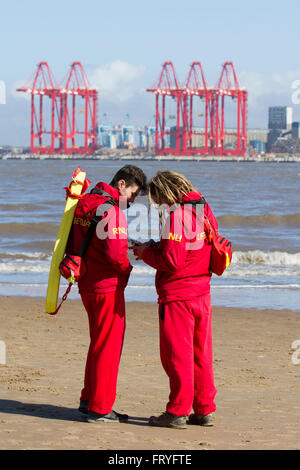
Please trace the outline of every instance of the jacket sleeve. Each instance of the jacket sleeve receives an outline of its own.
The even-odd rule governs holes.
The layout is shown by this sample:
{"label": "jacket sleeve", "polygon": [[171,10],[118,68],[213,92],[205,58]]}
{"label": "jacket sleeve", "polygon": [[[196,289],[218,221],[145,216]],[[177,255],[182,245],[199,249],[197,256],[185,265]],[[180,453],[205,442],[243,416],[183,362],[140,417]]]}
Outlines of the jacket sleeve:
{"label": "jacket sleeve", "polygon": [[171,213],[167,220],[162,232],[162,237],[158,246],[152,246],[145,248],[142,255],[143,261],[155,269],[171,272],[174,272],[183,266],[187,255],[186,243],[182,222],[182,211],[180,210]]}
{"label": "jacket sleeve", "polygon": [[128,246],[127,227],[126,217],[122,211],[116,206],[108,211],[107,216],[103,220],[105,223],[105,228],[106,235],[104,239],[104,251],[107,262],[111,264],[117,273],[127,275],[129,275],[132,269],[130,262],[127,255]]}
{"label": "jacket sleeve", "polygon": [[218,231],[218,224],[217,220],[214,215],[209,205],[207,204],[206,203],[205,210],[205,214],[206,216],[209,220],[211,224],[216,231]]}

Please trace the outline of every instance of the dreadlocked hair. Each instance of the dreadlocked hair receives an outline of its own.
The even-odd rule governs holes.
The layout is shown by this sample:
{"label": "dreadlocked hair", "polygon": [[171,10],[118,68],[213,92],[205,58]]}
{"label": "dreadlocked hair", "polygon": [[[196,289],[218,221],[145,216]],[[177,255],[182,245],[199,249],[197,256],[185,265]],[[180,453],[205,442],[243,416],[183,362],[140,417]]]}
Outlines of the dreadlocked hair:
{"label": "dreadlocked hair", "polygon": [[170,170],[165,170],[163,171],[159,171],[152,179],[149,185],[148,190],[148,195],[150,202],[154,199],[159,205],[164,204],[169,204],[181,203],[183,196],[190,192],[196,191],[196,190],[188,179],[183,175],[179,173],[174,172]]}
{"label": "dreadlocked hair", "polygon": [[159,219],[160,231],[164,221],[164,214],[163,205],[167,205],[180,204],[183,196],[190,192],[197,192],[190,181],[185,176],[180,173],[174,172],[170,170],[164,170],[158,172],[152,179],[148,187],[149,210],[153,202],[157,203],[159,207]]}

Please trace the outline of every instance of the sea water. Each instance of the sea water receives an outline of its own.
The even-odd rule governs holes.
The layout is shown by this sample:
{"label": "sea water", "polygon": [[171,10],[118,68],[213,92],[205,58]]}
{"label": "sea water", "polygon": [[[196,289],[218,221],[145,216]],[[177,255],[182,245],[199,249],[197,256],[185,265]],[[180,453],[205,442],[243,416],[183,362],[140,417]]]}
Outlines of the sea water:
{"label": "sea water", "polygon": [[[64,187],[68,185],[73,171],[80,165],[94,185],[99,181],[109,182],[116,171],[125,164],[134,164],[142,168],[150,179],[158,170],[167,169],[182,172],[205,197],[219,222],[219,232],[231,240],[233,248],[232,266],[220,277],[212,275],[211,288],[213,305],[232,307],[266,308],[300,310],[300,163],[163,161],[69,160],[0,160],[1,187],[0,216],[0,295],[45,296],[52,251],[65,203]],[[148,217],[147,202],[145,197],[126,211],[129,237],[143,241],[151,237],[155,239],[159,238],[157,213],[153,207]],[[126,301],[158,301],[154,286],[155,270],[131,257],[131,261],[134,267],[126,291]],[[77,287],[73,286],[70,298],[79,298]],[[61,280],[60,295],[64,292],[67,283]],[[144,205],[144,210],[136,210]]]}

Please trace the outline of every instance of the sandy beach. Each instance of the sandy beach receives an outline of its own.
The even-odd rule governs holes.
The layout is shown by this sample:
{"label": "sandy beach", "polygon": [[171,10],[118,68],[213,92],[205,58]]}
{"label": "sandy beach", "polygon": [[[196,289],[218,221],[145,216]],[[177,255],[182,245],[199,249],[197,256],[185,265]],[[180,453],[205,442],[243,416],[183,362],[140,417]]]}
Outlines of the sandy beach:
{"label": "sandy beach", "polygon": [[0,449],[63,449],[128,450],[154,449],[158,450],[279,449],[299,449],[300,413],[299,387],[300,383],[300,365],[293,364],[291,344],[296,340],[300,340],[299,313],[295,312],[214,307],[213,325],[215,382],[217,388],[215,426],[210,428],[190,426],[185,431],[150,427],[147,422],[149,416],[164,411],[168,395],[168,381],[160,363],[158,341],[157,305],[153,303],[127,303],[127,325],[124,348],[120,366],[117,398],[114,409],[131,415],[127,424],[89,424],[77,410],[89,340],[87,317],[80,301],[68,300],[56,317],[44,314],[44,299],[3,296],[0,303],[1,340],[6,344],[6,364],[0,364]]}

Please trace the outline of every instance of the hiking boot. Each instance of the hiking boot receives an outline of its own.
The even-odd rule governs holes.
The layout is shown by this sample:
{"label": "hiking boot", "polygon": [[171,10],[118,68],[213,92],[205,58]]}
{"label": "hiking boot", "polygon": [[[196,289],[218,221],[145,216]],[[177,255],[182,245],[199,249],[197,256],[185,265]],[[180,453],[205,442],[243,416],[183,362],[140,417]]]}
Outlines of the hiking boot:
{"label": "hiking boot", "polygon": [[193,425],[208,426],[213,426],[214,424],[213,419],[213,415],[211,414],[204,415],[196,414],[191,414],[189,417],[188,423]]}
{"label": "hiking boot", "polygon": [[82,413],[87,415],[88,413],[88,405],[89,401],[87,400],[80,400],[80,404],[78,410],[79,411]]}
{"label": "hiking boot", "polygon": [[187,428],[186,421],[186,416],[182,415],[183,416],[178,416],[170,413],[168,412],[164,412],[164,413],[157,417],[153,416],[150,417],[149,421],[149,425],[152,426],[165,427],[177,429],[185,429]]}
{"label": "hiking boot", "polygon": [[113,410],[109,413],[105,414],[101,414],[88,410],[88,417],[87,421],[90,423],[105,423],[112,422],[116,423],[127,422],[129,418],[127,414],[121,414],[114,411]]}

